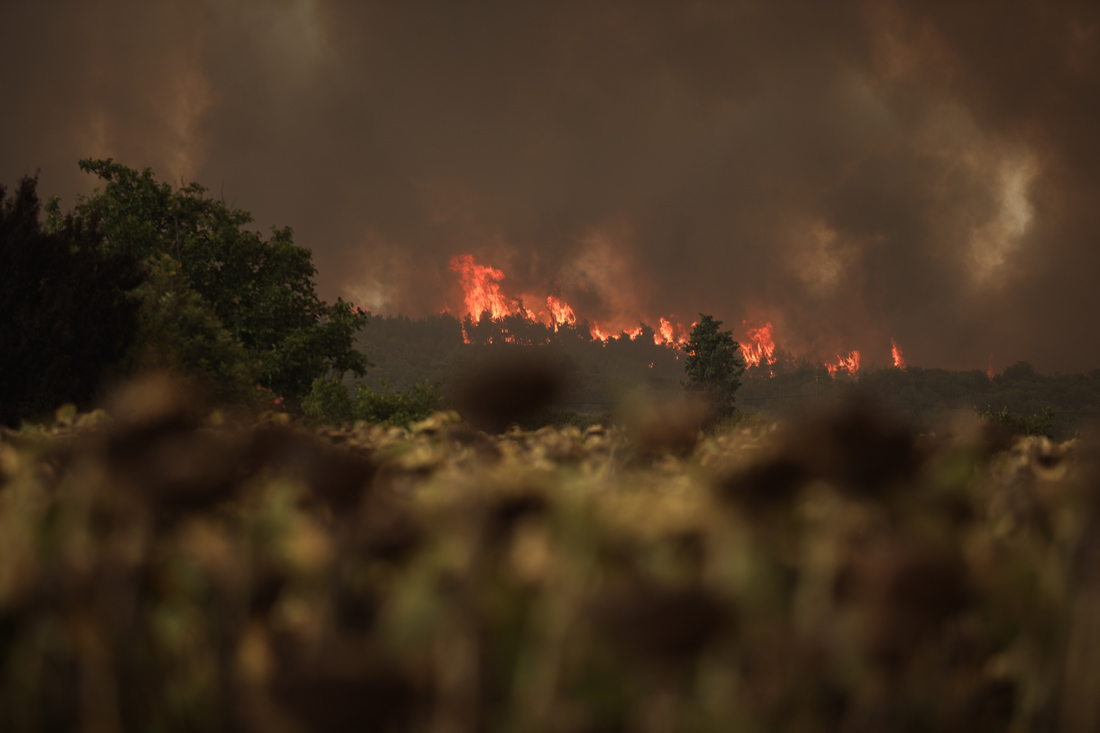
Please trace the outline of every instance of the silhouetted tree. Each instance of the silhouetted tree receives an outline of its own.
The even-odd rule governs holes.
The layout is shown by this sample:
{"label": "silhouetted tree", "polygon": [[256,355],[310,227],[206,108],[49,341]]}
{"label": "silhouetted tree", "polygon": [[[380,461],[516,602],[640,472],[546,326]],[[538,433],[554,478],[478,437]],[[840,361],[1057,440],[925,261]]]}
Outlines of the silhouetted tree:
{"label": "silhouetted tree", "polygon": [[1006,368],[1003,372],[1001,376],[1003,380],[1007,380],[1028,381],[1035,380],[1038,376],[1033,366],[1028,361],[1017,361],[1016,363]]}
{"label": "silhouetted tree", "polygon": [[685,369],[689,380],[684,386],[690,390],[702,394],[713,403],[720,415],[728,415],[734,411],[735,394],[741,383],[740,378],[745,369],[738,342],[733,339],[732,331],[720,331],[721,322],[708,315],[700,314],[700,320],[693,329],[686,347]]}
{"label": "silhouetted tree", "polygon": [[136,257],[126,251],[108,251],[102,244],[102,233],[93,219],[69,216],[57,219],[48,231],[40,220],[41,203],[37,194],[37,178],[23,177],[13,197],[0,185],[0,423],[15,425],[22,419],[34,419],[70,401],[84,408],[93,400],[104,377],[121,362],[135,337],[138,302],[126,294],[143,280]]}
{"label": "silhouetted tree", "polygon": [[[151,268],[177,272],[189,293],[181,296],[189,308],[178,310],[191,320],[168,331],[186,338],[188,334],[210,334],[217,320],[242,347],[257,371],[260,384],[278,394],[295,400],[308,394],[315,379],[326,375],[338,377],[348,371],[362,377],[369,362],[354,346],[354,335],[368,321],[368,315],[345,302],[327,304],[317,296],[313,280],[316,273],[310,250],[294,244],[291,228],[274,228],[268,240],[246,228],[252,221],[251,214],[207,197],[205,188],[194,182],[178,189],[157,181],[150,169],[139,171],[108,160],[80,160],[80,167],[104,180],[105,186],[79,202],[75,210],[83,216],[94,216],[103,222],[103,243],[112,251],[131,253]],[[241,375],[249,371],[249,365],[210,365],[213,371]],[[192,327],[200,321],[194,309],[205,306],[209,312],[208,325],[196,330]],[[177,350],[196,356],[195,343],[180,343]],[[173,293],[180,294],[178,277],[160,278],[173,286]],[[162,311],[157,318],[171,317],[175,311]],[[162,257],[170,257],[176,265],[165,262]],[[221,349],[223,357],[233,350]]]}

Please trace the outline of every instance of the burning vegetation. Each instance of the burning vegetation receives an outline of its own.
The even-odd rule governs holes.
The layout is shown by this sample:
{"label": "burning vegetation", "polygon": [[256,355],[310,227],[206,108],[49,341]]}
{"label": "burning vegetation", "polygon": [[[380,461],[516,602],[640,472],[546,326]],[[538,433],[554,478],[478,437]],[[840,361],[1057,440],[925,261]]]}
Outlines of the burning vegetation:
{"label": "burning vegetation", "polygon": [[[655,345],[684,350],[698,321],[686,326],[672,315],[658,317],[655,329],[640,320],[636,326],[614,330],[594,321],[579,318],[573,308],[559,295],[546,295],[544,305],[541,297],[525,299],[506,295],[502,289],[503,271],[477,262],[471,254],[461,254],[450,258],[450,270],[458,275],[464,307],[462,311],[463,338],[466,343],[473,343],[472,328],[486,322],[496,327],[478,329],[487,343],[535,344],[550,342],[549,335],[533,341],[530,335],[517,334],[528,326],[538,324],[555,333],[564,328],[578,330],[592,340],[605,344],[621,340],[634,341],[646,331],[651,331]],[[770,376],[775,375],[779,360],[775,326],[767,320],[754,327],[743,320],[744,338],[739,342],[742,360],[748,368],[760,368]],[[861,365],[861,352],[852,349],[847,356],[836,355],[835,361],[821,363],[834,379],[840,373],[854,378],[859,376]],[[896,340],[891,339],[890,358],[894,367],[905,369],[905,361]],[[450,314],[451,308],[445,307],[442,312]]]}
{"label": "burning vegetation", "polygon": [[893,338],[891,340],[891,354],[893,361],[893,367],[904,370],[906,367],[906,363],[901,350]]}

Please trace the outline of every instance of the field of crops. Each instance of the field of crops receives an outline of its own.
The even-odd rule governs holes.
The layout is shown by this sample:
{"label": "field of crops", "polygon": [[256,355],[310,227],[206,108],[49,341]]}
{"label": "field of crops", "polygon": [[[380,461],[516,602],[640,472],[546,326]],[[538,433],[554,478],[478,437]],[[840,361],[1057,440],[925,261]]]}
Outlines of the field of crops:
{"label": "field of crops", "polygon": [[935,435],[916,435],[859,404],[792,425],[705,435],[673,407],[621,428],[510,430],[492,437],[443,412],[408,429],[370,426],[305,430],[281,415],[249,420],[208,408],[179,384],[155,379],[129,385],[101,413],[60,413],[55,425],[0,433],[0,730],[7,731],[858,731],[1092,731],[1100,728],[1100,548],[1094,459],[1086,443],[1011,438],[975,423]]}

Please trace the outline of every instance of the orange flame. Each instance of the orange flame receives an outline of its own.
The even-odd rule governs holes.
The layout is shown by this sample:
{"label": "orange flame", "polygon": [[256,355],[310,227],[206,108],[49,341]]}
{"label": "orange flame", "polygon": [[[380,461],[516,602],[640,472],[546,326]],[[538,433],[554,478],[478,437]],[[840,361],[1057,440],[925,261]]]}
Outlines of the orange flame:
{"label": "orange flame", "polygon": [[[747,330],[748,342],[741,344],[742,353],[747,366],[758,366],[763,362],[769,365],[774,364],[776,360],[774,356],[775,347],[774,340],[774,330],[771,322],[766,322],[762,327]],[[747,321],[742,323],[747,326]]]}
{"label": "orange flame", "polygon": [[617,337],[613,335],[603,333],[595,322],[590,326],[590,332],[593,340],[598,340],[606,344],[609,340]]}
{"label": "orange flame", "polygon": [[835,378],[838,371],[842,370],[847,371],[851,376],[856,376],[860,367],[860,352],[857,350],[852,350],[848,357],[843,357],[838,354],[836,363],[827,363],[826,366],[830,375]]}
{"label": "orange flame", "polygon": [[690,342],[690,335],[687,329],[679,322],[672,321],[670,316],[669,318],[661,317],[659,320],[659,327],[654,333],[654,341],[656,345],[664,345],[677,348],[683,348]]}
{"label": "orange flame", "polygon": [[[556,332],[560,326],[576,325],[576,317],[572,308],[562,300],[553,296],[548,296],[546,300],[551,318],[551,324]],[[535,320],[532,313],[532,320]]]}
{"label": "orange flame", "polygon": [[990,354],[988,362],[988,367],[986,373],[989,380],[992,381],[994,377],[994,371],[992,363],[992,354]]}
{"label": "orange flame", "polygon": [[660,346],[663,343],[672,343],[674,340],[674,332],[672,324],[668,319],[661,317],[659,320],[659,329],[657,333],[655,333],[655,343]]}
{"label": "orange flame", "polygon": [[906,368],[906,362],[900,349],[893,338],[891,338],[891,350],[894,367],[903,370]]}
{"label": "orange flame", "polygon": [[[469,318],[472,324],[479,324],[486,313],[493,322],[500,322],[501,330],[500,336],[478,335],[479,339],[487,338],[490,343],[501,340],[507,343],[529,343],[529,337],[512,335],[502,320],[509,316],[516,316],[531,323],[540,323],[556,331],[565,326],[575,326],[579,320],[572,307],[558,296],[546,296],[546,310],[534,311],[524,305],[528,298],[509,298],[502,292],[501,283],[505,276],[501,270],[477,263],[472,254],[462,254],[451,257],[449,268],[460,276],[466,312],[459,319]],[[773,365],[777,363],[774,327],[770,321],[756,328],[747,328],[747,321],[743,321],[747,335],[740,347],[746,366]],[[687,328],[670,316],[660,318],[658,328],[653,332],[654,343],[676,349],[685,349],[689,343],[691,330],[698,324],[694,322]],[[591,338],[602,343],[628,338],[633,342],[649,327],[642,325],[616,333],[606,332],[593,321],[589,326]],[[860,352],[853,349],[846,358],[836,354],[836,361],[824,364],[834,378],[840,370],[856,377],[860,368]],[[906,362],[895,340],[891,339],[893,363],[896,368],[906,369]],[[470,343],[470,336],[464,324],[462,331],[463,341]],[[988,374],[993,377],[991,356]],[[441,313],[450,313],[445,306]]]}
{"label": "orange flame", "polygon": [[480,321],[483,313],[489,313],[491,319],[495,320],[511,314],[513,310],[506,301],[500,290],[499,281],[504,278],[503,272],[494,268],[477,264],[471,254],[453,256],[450,262],[450,269],[460,275],[464,292],[464,298],[468,314],[475,323]]}

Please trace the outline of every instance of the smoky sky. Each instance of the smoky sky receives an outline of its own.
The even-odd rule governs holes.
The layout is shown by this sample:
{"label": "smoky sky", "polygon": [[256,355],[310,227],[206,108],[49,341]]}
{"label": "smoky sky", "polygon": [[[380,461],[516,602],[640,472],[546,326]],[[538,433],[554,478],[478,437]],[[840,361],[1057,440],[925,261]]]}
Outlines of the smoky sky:
{"label": "smoky sky", "polygon": [[688,323],[701,312],[716,315],[741,338],[747,326],[771,320],[781,347],[817,359],[859,348],[866,363],[885,363],[894,337],[912,365],[998,369],[1022,359],[1047,372],[1100,366],[1100,6],[1093,0],[793,2],[782,0],[586,0],[582,2],[291,0],[45,0],[6,4],[0,12],[0,56],[6,76],[0,113],[0,183],[40,170],[40,193],[60,195],[66,207],[95,184],[76,167],[80,157],[109,157],[172,181],[198,180],[216,196],[254,213],[257,229],[287,224],[314,254],[320,294],[415,317],[463,307],[450,257],[465,252],[505,272],[504,291],[531,304],[554,292],[607,331],[672,315]]}

